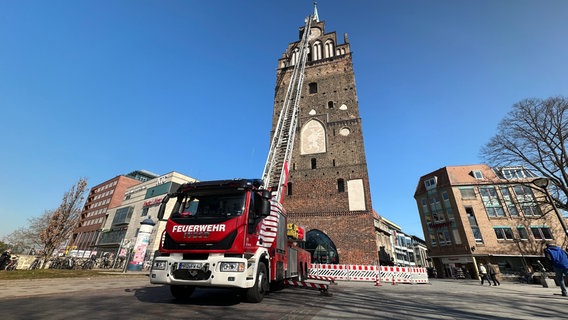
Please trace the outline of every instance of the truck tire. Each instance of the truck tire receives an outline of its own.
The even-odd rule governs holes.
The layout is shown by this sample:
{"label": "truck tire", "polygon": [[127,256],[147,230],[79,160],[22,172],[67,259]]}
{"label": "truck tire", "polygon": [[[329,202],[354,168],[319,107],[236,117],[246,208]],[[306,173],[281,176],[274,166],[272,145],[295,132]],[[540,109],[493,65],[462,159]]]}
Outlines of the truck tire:
{"label": "truck tire", "polygon": [[196,287],[184,285],[170,285],[170,290],[175,299],[180,300],[186,300],[190,298],[193,293]]}
{"label": "truck tire", "polygon": [[260,262],[258,266],[257,275],[256,280],[254,286],[246,290],[246,299],[248,302],[255,303],[261,302],[268,291],[269,286],[267,269],[265,263]]}

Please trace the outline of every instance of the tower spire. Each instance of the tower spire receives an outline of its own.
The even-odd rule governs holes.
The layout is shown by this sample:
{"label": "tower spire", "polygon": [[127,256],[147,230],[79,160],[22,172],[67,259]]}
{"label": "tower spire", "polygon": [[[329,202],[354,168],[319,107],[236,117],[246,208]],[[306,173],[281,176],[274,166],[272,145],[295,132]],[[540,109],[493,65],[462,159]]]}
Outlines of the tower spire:
{"label": "tower spire", "polygon": [[319,18],[317,8],[317,1],[314,1],[314,7],[313,20],[316,20],[314,21],[319,22]]}

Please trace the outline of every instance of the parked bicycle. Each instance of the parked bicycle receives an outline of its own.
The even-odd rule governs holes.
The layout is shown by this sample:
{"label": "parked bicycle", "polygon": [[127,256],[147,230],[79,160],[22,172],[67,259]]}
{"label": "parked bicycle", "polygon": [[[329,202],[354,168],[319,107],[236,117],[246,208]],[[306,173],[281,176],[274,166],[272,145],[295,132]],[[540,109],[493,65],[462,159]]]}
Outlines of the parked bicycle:
{"label": "parked bicycle", "polygon": [[39,269],[41,264],[40,257],[36,257],[32,263],[31,264],[29,268],[31,270]]}
{"label": "parked bicycle", "polygon": [[17,269],[19,257],[17,256],[13,256],[10,261],[6,267],[7,272],[8,271],[12,271]]}

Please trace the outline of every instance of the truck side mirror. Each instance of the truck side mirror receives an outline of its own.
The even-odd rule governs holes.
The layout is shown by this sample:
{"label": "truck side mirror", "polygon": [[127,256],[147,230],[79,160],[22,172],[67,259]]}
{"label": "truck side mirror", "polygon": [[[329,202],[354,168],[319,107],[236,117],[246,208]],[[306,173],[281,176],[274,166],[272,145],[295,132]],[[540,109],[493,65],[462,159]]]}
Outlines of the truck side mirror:
{"label": "truck side mirror", "polygon": [[163,221],[164,213],[165,213],[166,205],[170,198],[169,194],[167,194],[162,200],[158,213],[157,218],[159,221]]}
{"label": "truck side mirror", "polygon": [[270,191],[268,190],[263,190],[261,194],[261,205],[259,215],[263,217],[269,216],[270,214],[270,209],[271,205],[270,204],[270,200],[272,196]]}

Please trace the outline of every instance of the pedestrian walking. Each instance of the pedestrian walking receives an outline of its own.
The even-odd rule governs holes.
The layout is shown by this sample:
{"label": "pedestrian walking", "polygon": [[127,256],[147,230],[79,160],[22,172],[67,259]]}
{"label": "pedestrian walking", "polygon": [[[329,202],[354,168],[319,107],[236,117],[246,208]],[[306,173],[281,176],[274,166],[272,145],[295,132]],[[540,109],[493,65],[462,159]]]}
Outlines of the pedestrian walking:
{"label": "pedestrian walking", "polygon": [[0,270],[4,270],[9,263],[10,263],[11,257],[11,250],[9,249],[5,251],[0,255]]}
{"label": "pedestrian walking", "polygon": [[490,279],[492,281],[494,286],[500,285],[500,283],[498,279],[497,278],[496,273],[497,273],[495,268],[491,263],[487,263],[487,271],[489,275],[489,278],[488,283]]}
{"label": "pedestrian walking", "polygon": [[568,276],[568,253],[560,247],[553,244],[547,244],[544,250],[544,254],[547,259],[552,263],[553,267],[556,277],[556,281],[559,285],[561,289],[562,296],[567,296],[567,291],[564,278],[566,276]]}
{"label": "pedestrian walking", "polygon": [[485,280],[487,280],[488,285],[491,286],[491,285],[490,281],[488,277],[487,270],[483,264],[481,262],[479,265],[479,270],[481,281],[481,285],[483,285]]}

